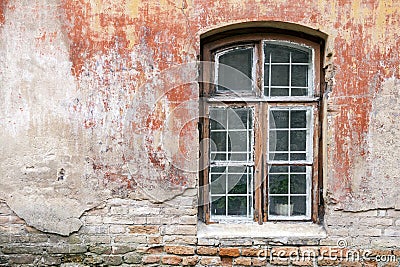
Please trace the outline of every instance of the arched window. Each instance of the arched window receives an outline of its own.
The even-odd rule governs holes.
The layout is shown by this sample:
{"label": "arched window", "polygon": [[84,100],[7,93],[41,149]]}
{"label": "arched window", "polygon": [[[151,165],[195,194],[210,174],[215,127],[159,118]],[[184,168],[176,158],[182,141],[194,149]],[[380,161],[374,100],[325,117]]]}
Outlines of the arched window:
{"label": "arched window", "polygon": [[284,34],[266,30],[262,33],[226,33],[202,41],[202,58],[203,62],[201,90],[201,141],[202,156],[200,173],[203,203],[201,210],[206,222],[246,221],[300,220],[311,220],[315,222],[318,218],[319,192],[321,188],[318,157],[320,133],[319,112],[321,89],[321,67],[322,41],[306,35],[289,32]]}

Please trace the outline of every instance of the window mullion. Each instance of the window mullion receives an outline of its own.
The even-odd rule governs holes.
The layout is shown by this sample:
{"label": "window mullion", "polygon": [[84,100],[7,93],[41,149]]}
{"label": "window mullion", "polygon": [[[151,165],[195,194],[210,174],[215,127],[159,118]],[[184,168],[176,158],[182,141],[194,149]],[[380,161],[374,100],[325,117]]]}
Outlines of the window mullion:
{"label": "window mullion", "polygon": [[291,141],[290,135],[291,136],[291,109],[289,106],[288,111],[288,159],[290,163],[291,159],[291,151],[290,147]]}
{"label": "window mullion", "polygon": [[226,168],[227,172],[226,170],[225,186],[225,215],[228,216],[228,205],[229,207],[228,198],[228,186],[229,182],[228,184],[229,178],[230,168],[228,165]]}
{"label": "window mullion", "polygon": [[250,155],[249,154],[249,151],[251,151],[249,146],[249,113],[247,113],[246,120],[246,154],[247,154],[246,156],[246,160],[249,161],[249,157],[253,153],[250,153]]}
{"label": "window mullion", "polygon": [[202,192],[202,202],[201,202],[203,209],[205,222],[208,223],[210,220],[210,215],[211,211],[210,209],[211,201],[209,173],[210,157],[209,158],[210,152],[210,141],[209,136],[210,138],[209,115],[209,106],[201,102],[201,107],[200,111],[202,116],[202,137],[205,138],[204,142],[201,144],[203,153],[207,157],[202,157],[200,164],[201,169],[200,170],[203,176],[202,183],[201,183],[204,188]]}
{"label": "window mullion", "polygon": [[268,113],[268,106],[269,104],[270,103],[266,102],[261,104],[263,116],[261,117],[262,121],[262,129],[261,127],[262,133],[262,153],[261,157],[262,163],[261,162],[262,170],[262,175],[261,180],[262,178],[263,192],[262,196],[263,212],[263,220],[266,221],[268,220],[268,203],[269,199],[268,194],[268,162],[267,164],[268,156],[268,143],[269,135],[268,130],[269,126]]}
{"label": "window mullion", "polygon": [[263,139],[262,132],[263,134],[262,125],[263,127],[262,118],[262,105],[256,105],[254,119],[254,137],[255,141],[254,148],[255,153],[254,158],[255,167],[254,168],[255,171],[254,176],[254,208],[255,212],[254,216],[258,223],[262,224],[263,220],[262,205],[262,166],[263,162],[261,161],[261,157],[263,149]]}
{"label": "window mullion", "polygon": [[268,83],[269,81],[268,88],[268,93],[269,91],[268,95],[270,98],[271,94],[271,83],[272,75],[271,77],[272,71],[272,55],[270,52],[269,57],[269,69],[268,69],[269,71],[268,76],[269,74]]}
{"label": "window mullion", "polygon": [[249,217],[250,213],[249,208],[250,199],[249,198],[249,171],[247,166],[246,169],[246,189],[247,187],[246,196],[246,201],[247,199],[246,204],[247,204],[246,209],[246,217]]}
{"label": "window mullion", "polygon": [[228,157],[229,153],[228,151],[229,145],[229,117],[228,119],[229,115],[229,112],[227,112],[226,119],[226,145],[225,160],[228,161]]}
{"label": "window mullion", "polygon": [[288,215],[290,218],[291,214],[291,193],[290,189],[291,175],[291,169],[289,164],[288,173]]}
{"label": "window mullion", "polygon": [[289,96],[293,95],[292,94],[291,82],[292,78],[291,80],[292,72],[292,52],[290,52],[289,55]]}

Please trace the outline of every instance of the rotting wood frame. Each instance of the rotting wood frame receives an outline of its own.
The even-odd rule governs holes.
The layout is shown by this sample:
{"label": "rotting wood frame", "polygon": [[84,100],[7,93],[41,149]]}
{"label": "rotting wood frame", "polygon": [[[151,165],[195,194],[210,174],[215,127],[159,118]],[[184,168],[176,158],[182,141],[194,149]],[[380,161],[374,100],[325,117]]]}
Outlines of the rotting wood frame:
{"label": "rotting wood frame", "polygon": [[[203,64],[201,71],[200,96],[200,116],[199,125],[201,154],[200,159],[200,214],[206,223],[232,222],[242,221],[237,217],[221,219],[217,216],[211,216],[210,203],[210,109],[217,107],[237,108],[242,107],[251,108],[254,114],[253,125],[254,136],[252,141],[254,146],[253,165],[253,192],[251,220],[244,219],[243,221],[256,221],[260,224],[267,221],[289,220],[318,222],[321,203],[320,194],[322,188],[320,151],[321,135],[320,108],[322,92],[322,68],[323,40],[302,34],[292,33],[278,33],[274,31],[262,33],[232,35],[226,34],[221,38],[213,38],[202,43],[202,50],[201,61],[206,62],[212,62],[218,66],[218,55],[226,51],[240,47],[253,47],[252,91],[243,92],[218,91],[216,84],[216,69],[213,64]],[[304,47],[311,52],[311,68],[312,74],[308,78],[309,85],[307,85],[309,92],[306,96],[288,96],[280,97],[264,96],[264,68],[265,64],[264,51],[265,43],[275,43],[279,45],[285,45],[296,48]],[[295,162],[290,160],[282,163],[268,160],[269,124],[269,114],[278,108],[289,109],[289,115],[291,108],[309,111],[311,120],[310,125],[310,142],[306,143],[311,154],[309,160]],[[304,166],[307,170],[309,177],[307,192],[308,197],[305,216],[290,216],[291,208],[290,206],[287,216],[273,216],[269,211],[269,188],[268,181],[269,169],[273,166],[287,166],[290,173],[290,166]],[[290,202],[290,193],[287,194]]]}

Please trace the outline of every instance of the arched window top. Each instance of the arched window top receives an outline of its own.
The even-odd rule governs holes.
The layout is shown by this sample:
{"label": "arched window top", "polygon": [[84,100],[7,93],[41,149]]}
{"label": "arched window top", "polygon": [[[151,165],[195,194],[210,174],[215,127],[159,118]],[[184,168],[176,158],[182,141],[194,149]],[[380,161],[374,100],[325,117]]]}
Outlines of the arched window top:
{"label": "arched window top", "polygon": [[204,75],[212,74],[206,80],[210,81],[209,85],[204,86],[201,95],[206,96],[231,97],[233,94],[240,97],[279,98],[311,98],[319,97],[321,94],[320,90],[321,60],[322,47],[320,43],[297,36],[288,35],[287,31],[279,33],[275,32],[270,32],[243,33],[229,36],[225,34],[219,39],[209,40],[203,46],[202,60],[213,64],[212,70]]}
{"label": "arched window top", "polygon": [[286,34],[292,36],[296,36],[304,39],[308,39],[315,42],[320,43],[326,41],[328,37],[328,35],[321,31],[303,25],[292,23],[280,21],[253,21],[247,22],[235,23],[212,29],[205,31],[200,34],[200,39],[203,44],[209,42],[229,36],[247,34],[267,33],[269,34],[273,33]]}
{"label": "arched window top", "polygon": [[319,189],[320,191],[318,154],[319,148],[319,104],[321,93],[321,56],[323,52],[323,39],[311,31],[302,32],[289,28],[280,29],[272,27],[238,27],[234,29],[225,28],[217,32],[203,34],[201,57],[203,64],[200,88],[201,100],[201,135],[203,156],[200,161],[202,167],[200,183],[203,187],[202,213],[206,222],[255,221],[261,223],[265,221],[286,220],[300,221],[305,220],[318,221]]}

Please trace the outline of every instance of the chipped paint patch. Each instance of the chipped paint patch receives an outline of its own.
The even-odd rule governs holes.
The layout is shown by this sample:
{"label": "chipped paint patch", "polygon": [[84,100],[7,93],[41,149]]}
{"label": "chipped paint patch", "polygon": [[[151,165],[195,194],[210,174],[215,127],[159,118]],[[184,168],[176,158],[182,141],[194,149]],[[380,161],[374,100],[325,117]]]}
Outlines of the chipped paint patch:
{"label": "chipped paint patch", "polygon": [[8,0],[0,0],[0,26],[5,23],[5,14],[8,2]]}
{"label": "chipped paint patch", "polygon": [[384,208],[399,208],[400,200],[400,175],[398,169],[399,160],[396,152],[400,150],[400,128],[397,126],[400,118],[400,80],[392,78],[384,80],[381,90],[376,95],[373,100],[367,139],[367,155],[363,158],[359,158],[352,167],[351,178],[352,193],[344,204],[344,208],[351,211]]}

